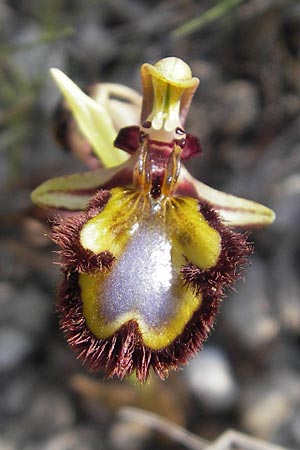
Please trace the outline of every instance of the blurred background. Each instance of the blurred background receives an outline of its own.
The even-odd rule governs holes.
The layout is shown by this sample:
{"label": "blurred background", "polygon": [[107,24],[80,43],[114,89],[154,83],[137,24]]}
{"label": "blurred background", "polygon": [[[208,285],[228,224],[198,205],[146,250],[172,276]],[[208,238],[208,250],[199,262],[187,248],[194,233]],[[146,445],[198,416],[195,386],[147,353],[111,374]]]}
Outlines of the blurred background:
{"label": "blurred background", "polygon": [[[0,450],[108,450],[181,449],[183,445],[138,423],[121,421],[118,415],[119,407],[132,406],[154,412],[207,440],[213,440],[230,427],[292,449],[300,449],[300,226],[300,5],[298,0],[165,0],[161,1],[145,0],[1,0],[0,7],[0,141],[1,224],[0,265]],[[53,263],[53,248],[45,234],[47,229],[30,202],[30,191],[41,182],[53,176],[87,169],[69,153],[61,150],[52,135],[52,114],[60,96],[49,74],[49,67],[58,67],[82,87],[100,81],[122,83],[140,91],[139,66],[145,62],[153,63],[166,56],[177,56],[188,62],[201,81],[188,118],[186,129],[200,138],[204,151],[203,155],[188,164],[193,174],[211,186],[264,203],[277,211],[277,220],[270,228],[251,232],[251,237],[256,249],[244,282],[224,301],[214,329],[202,352],[186,367],[163,382],[152,378],[148,386],[141,387],[132,379],[123,382],[102,380],[85,372],[69,350],[59,329],[55,309],[55,292],[59,277],[58,268]]]}

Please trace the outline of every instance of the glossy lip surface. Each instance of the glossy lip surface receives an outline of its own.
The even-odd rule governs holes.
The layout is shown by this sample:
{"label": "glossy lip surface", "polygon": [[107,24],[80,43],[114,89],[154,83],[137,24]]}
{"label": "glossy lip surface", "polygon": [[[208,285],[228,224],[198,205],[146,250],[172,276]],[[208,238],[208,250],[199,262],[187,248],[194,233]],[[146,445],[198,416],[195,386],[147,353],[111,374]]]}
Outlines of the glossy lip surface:
{"label": "glossy lip surface", "polygon": [[109,337],[125,323],[132,319],[137,322],[145,344],[152,348],[157,349],[164,347],[174,340],[182,331],[186,323],[201,303],[201,296],[195,297],[191,289],[185,286],[178,267],[174,265],[171,240],[155,221],[149,224],[145,222],[139,226],[133,237],[120,257],[114,264],[110,272],[101,274],[93,277],[84,274],[80,276],[81,291],[84,304],[84,312],[89,327],[93,333],[101,338]]}
{"label": "glossy lip surface", "polygon": [[[144,343],[154,350],[165,347],[181,334],[186,324],[201,304],[202,298],[201,293],[195,294],[192,288],[187,286],[180,271],[187,260],[196,261],[202,268],[208,268],[216,264],[221,250],[220,237],[217,231],[211,228],[199,211],[196,200],[175,197],[157,201],[153,201],[141,194],[137,196],[136,191],[117,189],[112,190],[112,195],[103,211],[85,224],[81,233],[81,241],[88,250],[96,253],[114,248],[115,261],[110,269],[96,273],[84,273],[79,276],[82,297],[87,325],[93,334],[99,338],[109,338],[124,324],[129,321],[137,321]],[[107,249],[104,242],[109,242]],[[126,205],[125,210],[119,206]]]}

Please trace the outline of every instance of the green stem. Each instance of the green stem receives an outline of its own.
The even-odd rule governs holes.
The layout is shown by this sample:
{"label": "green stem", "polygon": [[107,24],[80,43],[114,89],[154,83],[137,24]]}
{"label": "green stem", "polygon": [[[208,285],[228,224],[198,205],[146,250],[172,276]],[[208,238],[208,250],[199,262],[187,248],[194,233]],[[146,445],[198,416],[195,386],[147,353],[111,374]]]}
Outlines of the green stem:
{"label": "green stem", "polygon": [[243,1],[244,0],[223,0],[213,7],[207,10],[202,14],[185,23],[171,32],[171,36],[175,38],[182,37],[188,35],[197,30],[221,17],[230,11],[230,10]]}

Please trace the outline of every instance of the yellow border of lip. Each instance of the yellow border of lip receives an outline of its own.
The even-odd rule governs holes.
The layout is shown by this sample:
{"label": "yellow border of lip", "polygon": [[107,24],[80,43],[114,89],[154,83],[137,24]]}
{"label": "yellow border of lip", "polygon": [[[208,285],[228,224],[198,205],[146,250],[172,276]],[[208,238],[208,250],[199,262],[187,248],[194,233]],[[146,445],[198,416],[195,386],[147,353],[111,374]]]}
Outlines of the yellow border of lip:
{"label": "yellow border of lip", "polygon": [[106,273],[100,273],[96,275],[80,274],[79,278],[79,282],[83,304],[83,313],[86,319],[88,328],[98,339],[108,339],[124,325],[129,321],[135,321],[138,325],[144,344],[153,350],[159,350],[166,347],[176,339],[183,331],[186,325],[192,317],[195,311],[201,307],[202,301],[202,294],[195,295],[190,287],[186,286],[178,286],[182,291],[182,295],[183,299],[180,303],[177,313],[172,317],[168,323],[154,328],[149,327],[147,323],[137,311],[133,310],[122,315],[112,322],[108,323],[99,315],[97,304],[100,289],[107,275]]}

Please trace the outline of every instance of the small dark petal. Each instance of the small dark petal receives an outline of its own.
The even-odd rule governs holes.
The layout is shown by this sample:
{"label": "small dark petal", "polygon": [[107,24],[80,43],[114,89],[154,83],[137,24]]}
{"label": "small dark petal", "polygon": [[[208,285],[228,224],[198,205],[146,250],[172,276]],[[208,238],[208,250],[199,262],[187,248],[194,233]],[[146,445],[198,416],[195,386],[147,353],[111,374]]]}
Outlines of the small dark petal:
{"label": "small dark petal", "polygon": [[130,126],[120,129],[120,130],[114,142],[114,146],[121,149],[125,151],[131,155],[132,154],[139,148],[140,142],[140,130],[139,126]]}
{"label": "small dark petal", "polygon": [[181,159],[184,160],[188,159],[195,156],[200,155],[202,152],[202,148],[198,138],[193,135],[189,134],[186,134],[185,144],[181,153]]}
{"label": "small dark petal", "polygon": [[175,191],[176,195],[183,196],[185,196],[197,199],[198,197],[198,193],[193,182],[184,178],[183,180],[180,180],[180,182],[177,186],[176,190]]}

